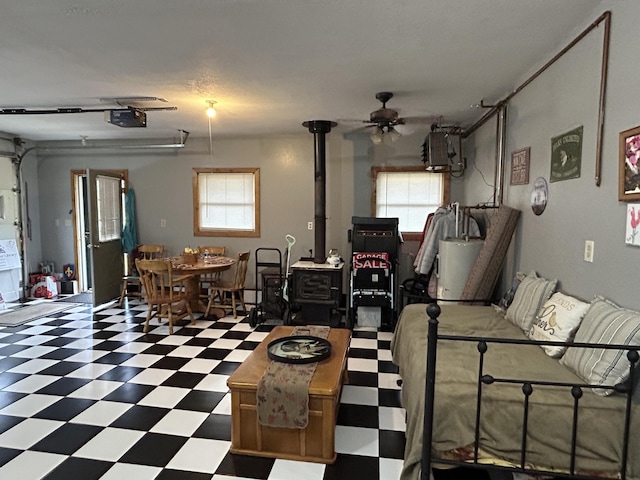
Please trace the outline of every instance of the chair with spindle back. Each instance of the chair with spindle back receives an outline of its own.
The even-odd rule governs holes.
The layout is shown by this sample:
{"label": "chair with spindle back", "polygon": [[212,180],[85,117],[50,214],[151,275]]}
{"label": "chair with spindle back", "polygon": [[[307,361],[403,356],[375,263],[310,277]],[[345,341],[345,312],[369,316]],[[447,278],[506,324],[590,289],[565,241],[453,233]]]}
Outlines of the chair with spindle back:
{"label": "chair with spindle back", "polygon": [[[142,297],[142,285],[139,274],[135,265],[135,259],[141,259],[148,260],[161,258],[164,252],[164,245],[147,244],[149,245],[139,245],[129,257],[129,270],[126,275],[123,276],[122,280],[123,284],[118,306],[122,306],[125,297]],[[129,291],[129,286],[137,286],[136,291]]]}

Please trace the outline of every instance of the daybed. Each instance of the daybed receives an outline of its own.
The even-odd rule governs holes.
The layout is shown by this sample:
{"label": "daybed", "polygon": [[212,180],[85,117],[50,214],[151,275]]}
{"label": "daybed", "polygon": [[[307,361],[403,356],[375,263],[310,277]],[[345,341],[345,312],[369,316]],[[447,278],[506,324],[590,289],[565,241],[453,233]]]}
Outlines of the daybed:
{"label": "daybed", "polygon": [[[586,315],[572,345],[560,360],[550,357],[540,345],[557,355],[566,349],[566,342],[532,340],[523,331],[523,326],[495,306],[416,304],[407,305],[400,314],[391,346],[393,358],[402,379],[402,400],[406,413],[406,446],[402,480],[428,479],[432,464],[447,466],[464,462],[468,465],[491,464],[493,468],[504,468],[514,471],[552,474],[569,478],[615,478],[640,479],[640,409],[632,395],[638,368],[633,368],[640,342],[640,314],[622,309],[599,297],[586,307]],[[541,308],[550,297],[550,290],[533,299],[521,298],[510,313],[533,315],[534,321],[546,328],[556,321],[542,320]],[[579,349],[600,327],[611,333],[609,345],[617,344],[617,349]],[[604,368],[604,380],[593,376],[602,372],[602,364],[579,355],[581,351],[614,364]],[[620,348],[620,344],[631,344],[631,362]],[[625,328],[618,328],[615,318],[628,321]],[[586,365],[576,365],[576,358]],[[626,338],[619,339],[622,329]],[[630,380],[620,381],[630,375]]]}

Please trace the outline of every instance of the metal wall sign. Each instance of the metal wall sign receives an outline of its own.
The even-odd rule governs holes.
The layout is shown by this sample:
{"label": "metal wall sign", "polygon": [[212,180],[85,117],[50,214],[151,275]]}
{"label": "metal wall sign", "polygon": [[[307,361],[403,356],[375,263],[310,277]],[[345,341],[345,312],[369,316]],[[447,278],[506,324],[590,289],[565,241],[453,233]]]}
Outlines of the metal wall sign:
{"label": "metal wall sign", "polygon": [[583,125],[551,139],[551,163],[550,182],[556,182],[580,177],[583,135]]}

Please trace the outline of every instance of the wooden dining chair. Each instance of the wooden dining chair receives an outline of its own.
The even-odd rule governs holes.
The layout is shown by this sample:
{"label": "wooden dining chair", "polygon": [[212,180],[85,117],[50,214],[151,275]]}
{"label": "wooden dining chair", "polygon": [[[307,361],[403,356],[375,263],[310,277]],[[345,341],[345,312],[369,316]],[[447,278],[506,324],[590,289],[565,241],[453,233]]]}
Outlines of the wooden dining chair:
{"label": "wooden dining chair", "polygon": [[[200,288],[199,293],[201,298],[208,299],[209,293],[209,288],[219,282],[221,278],[221,272],[214,273],[200,274]],[[200,256],[205,259],[209,256],[224,256],[226,249],[224,246],[199,246],[198,249]]]}
{"label": "wooden dining chair", "polygon": [[[142,284],[140,280],[140,275],[135,265],[135,260],[138,259],[146,259],[145,260],[161,258],[164,252],[164,245],[147,244],[149,245],[139,245],[136,250],[129,255],[129,268],[127,274],[122,277],[122,289],[120,298],[118,303],[118,307],[122,306],[125,297],[142,297]],[[134,291],[129,291],[129,286],[135,286],[138,288]]]}
{"label": "wooden dining chair", "polygon": [[140,279],[145,293],[144,298],[149,307],[143,331],[147,334],[151,317],[157,317],[159,322],[162,317],[167,317],[169,325],[169,333],[173,334],[174,321],[190,316],[191,324],[196,324],[186,293],[186,280],[194,276],[190,274],[175,276],[170,260],[157,259],[153,260],[136,259],[136,266],[140,274]]}
{"label": "wooden dining chair", "polygon": [[239,302],[244,312],[247,312],[244,300],[244,287],[250,252],[246,251],[238,254],[237,259],[233,273],[233,277],[230,281],[220,280],[219,283],[209,288],[209,298],[205,314],[205,318],[217,299],[219,301],[215,304],[225,309],[232,309],[234,318],[237,318],[237,302]]}

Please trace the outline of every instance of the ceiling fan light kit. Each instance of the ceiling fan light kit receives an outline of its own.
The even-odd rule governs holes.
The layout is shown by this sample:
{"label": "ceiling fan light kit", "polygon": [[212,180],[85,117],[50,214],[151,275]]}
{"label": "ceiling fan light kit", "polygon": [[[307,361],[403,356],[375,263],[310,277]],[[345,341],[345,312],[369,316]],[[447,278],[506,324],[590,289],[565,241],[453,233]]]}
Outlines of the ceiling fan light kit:
{"label": "ceiling fan light kit", "polygon": [[394,143],[401,135],[394,127],[405,123],[399,116],[397,111],[386,107],[386,103],[393,97],[393,92],[384,92],[379,92],[374,96],[382,103],[382,107],[370,113],[370,117],[367,123],[371,123],[374,129],[370,136],[371,141],[375,144],[381,144],[387,137]]}
{"label": "ceiling fan light kit", "polygon": [[387,131],[388,135],[391,139],[392,142],[395,142],[401,135],[395,128],[390,126]]}
{"label": "ceiling fan light kit", "polygon": [[373,144],[381,144],[383,140],[383,136],[384,132],[383,132],[382,128],[376,126],[374,130],[370,135],[370,138]]}

